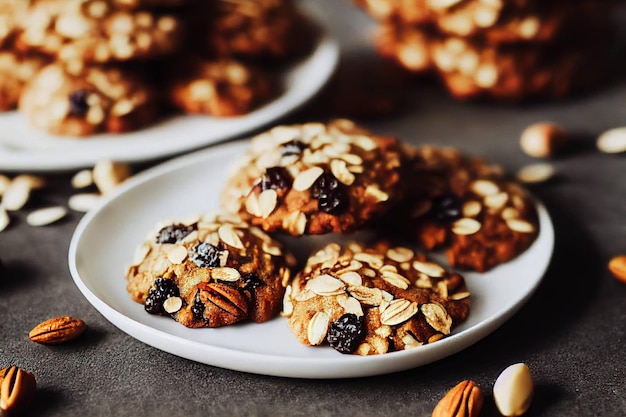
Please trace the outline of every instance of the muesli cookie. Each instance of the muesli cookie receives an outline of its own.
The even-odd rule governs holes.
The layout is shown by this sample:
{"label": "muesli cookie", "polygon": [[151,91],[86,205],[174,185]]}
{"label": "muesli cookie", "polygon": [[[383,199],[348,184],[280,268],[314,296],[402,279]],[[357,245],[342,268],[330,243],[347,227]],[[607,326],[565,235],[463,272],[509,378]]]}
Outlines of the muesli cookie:
{"label": "muesli cookie", "polygon": [[32,3],[22,23],[21,31],[16,42],[18,48],[30,51],[34,50],[57,58],[73,66],[79,66],[85,63],[104,63],[153,58],[174,52],[182,41],[183,24],[177,15],[152,11],[147,9],[137,10],[129,10],[117,7],[113,0],[39,0]]}
{"label": "muesli cookie", "polygon": [[488,98],[513,102],[536,98],[560,98],[598,83],[608,71],[609,43],[595,31],[599,43],[591,42],[587,39],[576,44],[575,48],[556,44],[537,45],[531,44],[491,45],[457,37],[450,37],[430,43],[432,61],[444,84],[453,97],[460,99]]}
{"label": "muesli cookie", "polygon": [[246,220],[270,232],[282,232],[295,236],[348,232],[353,231],[380,217],[403,196],[404,183],[401,179],[402,159],[401,145],[395,137],[375,135],[359,127],[349,120],[341,119],[326,124],[314,123],[276,127],[253,138],[248,151],[234,164],[231,174],[223,190],[221,202],[225,210],[238,213]]}
{"label": "muesli cookie", "polygon": [[257,322],[267,321],[279,313],[285,289],[291,278],[291,269],[296,261],[279,244],[258,228],[250,226],[237,217],[221,214],[208,214],[196,218],[171,221],[158,227],[138,249],[134,263],[127,271],[127,289],[133,300],[144,305],[147,313],[168,316],[185,326],[192,328],[225,326],[248,319]]}
{"label": "muesli cookie", "polygon": [[601,16],[605,18],[611,2],[601,2],[586,0],[578,0],[569,2],[521,0],[504,1],[500,0],[354,0],[360,6],[375,18],[390,25],[412,27],[434,27],[441,35],[481,38],[492,44],[507,42],[551,42],[568,30],[581,24],[585,25],[592,19]]}
{"label": "muesli cookie", "polygon": [[539,231],[539,224],[534,201],[527,191],[513,181],[508,180],[500,167],[486,164],[482,159],[465,155],[456,149],[424,146],[411,150],[413,154],[413,176],[420,179],[414,182],[410,198],[399,211],[392,216],[392,224],[389,229],[418,241],[427,250],[446,248],[449,264],[455,267],[483,272],[516,257],[527,249],[537,238]]}
{"label": "muesli cookie", "polygon": [[379,243],[368,247],[358,243],[350,243],[343,247],[331,242],[309,258],[303,271],[298,274],[286,291],[282,314],[287,316],[290,330],[302,344],[313,346],[327,344],[342,353],[364,355],[380,354],[413,348],[437,341],[451,334],[452,330],[467,318],[470,310],[470,294],[461,275],[451,271],[406,247],[393,247],[386,243]]}
{"label": "muesli cookie", "polygon": [[33,126],[55,135],[84,136],[102,132],[117,133],[133,130],[153,122],[159,114],[159,99],[153,88],[141,73],[127,68],[117,67],[91,66],[84,68],[78,73],[72,73],[62,63],[55,63],[42,68],[25,88],[19,102],[19,109]]}
{"label": "muesli cookie", "polygon": [[0,49],[0,111],[13,110],[17,105],[20,97],[25,86],[37,73],[41,68],[47,64],[47,60],[43,57],[30,54],[21,54],[14,51]]}
{"label": "muesli cookie", "polygon": [[293,0],[214,0],[209,2],[203,1],[195,3],[190,9],[193,14],[190,20],[193,29],[194,43],[201,44],[218,57],[233,57],[251,59],[268,59],[285,58],[299,51],[308,43],[306,29],[308,22],[299,12]]}
{"label": "muesli cookie", "polygon": [[169,97],[172,104],[177,108],[187,113],[198,113],[221,117],[235,116],[246,114],[273,97],[277,91],[277,85],[270,74],[260,69],[247,64],[230,59],[197,59],[199,60],[179,62],[169,73],[170,82]]}

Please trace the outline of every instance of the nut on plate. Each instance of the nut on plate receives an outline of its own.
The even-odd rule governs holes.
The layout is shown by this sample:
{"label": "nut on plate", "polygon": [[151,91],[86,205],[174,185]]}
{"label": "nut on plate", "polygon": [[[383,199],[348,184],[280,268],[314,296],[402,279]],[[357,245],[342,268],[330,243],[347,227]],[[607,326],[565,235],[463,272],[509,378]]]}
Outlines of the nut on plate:
{"label": "nut on plate", "polygon": [[565,145],[568,137],[562,127],[555,123],[549,122],[540,122],[528,126],[522,133],[520,139],[520,148],[528,155],[535,158],[546,158],[556,156],[562,150]]}
{"label": "nut on plate", "polygon": [[451,389],[439,402],[433,411],[432,417],[477,417],[481,411],[484,397],[480,388],[472,380],[464,380]]}
{"label": "nut on plate", "polygon": [[527,365],[523,363],[517,363],[510,366],[503,370],[494,383],[493,391],[493,395],[496,406],[502,415],[506,417],[515,417],[523,415],[527,411],[530,406],[534,391],[534,384],[532,376]]}
{"label": "nut on plate", "polygon": [[24,409],[31,403],[36,391],[36,381],[34,375],[27,371],[21,369],[16,366],[12,366],[7,368],[0,370],[0,410],[8,414],[16,412]]}
{"label": "nut on plate", "polygon": [[616,279],[626,284],[626,255],[620,255],[612,258],[609,262],[608,267],[610,271]]}
{"label": "nut on plate", "polygon": [[56,344],[67,342],[76,338],[82,334],[86,330],[87,326],[83,320],[67,316],[61,316],[44,321],[31,330],[29,334],[29,339],[34,342],[47,345]]}

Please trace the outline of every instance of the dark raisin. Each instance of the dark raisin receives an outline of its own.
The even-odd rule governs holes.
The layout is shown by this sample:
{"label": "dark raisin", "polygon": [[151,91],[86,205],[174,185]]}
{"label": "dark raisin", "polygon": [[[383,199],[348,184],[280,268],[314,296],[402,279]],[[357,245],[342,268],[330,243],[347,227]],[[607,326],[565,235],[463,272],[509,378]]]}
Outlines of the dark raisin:
{"label": "dark raisin", "polygon": [[70,107],[69,112],[72,115],[80,117],[84,116],[89,110],[89,105],[87,101],[87,98],[89,94],[89,90],[81,89],[70,93],[69,98]]}
{"label": "dark raisin", "polygon": [[266,285],[265,282],[260,279],[256,273],[252,272],[253,273],[248,273],[243,275],[243,279],[244,287],[242,287],[246,290],[250,290],[258,288],[262,286]]}
{"label": "dark raisin", "polygon": [[293,155],[297,155],[301,154],[304,149],[307,148],[307,145],[301,141],[297,140],[293,140],[282,144],[282,155],[284,156]]}
{"label": "dark raisin", "polygon": [[327,335],[327,340],[331,347],[342,353],[348,354],[354,352],[365,338],[365,325],[363,317],[359,317],[354,314],[349,313],[343,315],[337,320],[331,323],[329,331]]}
{"label": "dark raisin", "polygon": [[155,281],[154,285],[150,290],[144,305],[146,311],[151,314],[166,314],[163,308],[163,304],[168,298],[178,296],[180,295],[179,290],[173,280],[159,277]]}
{"label": "dark raisin", "polygon": [[193,224],[188,226],[181,224],[175,224],[164,227],[160,230],[157,235],[156,242],[160,244],[165,243],[176,243],[183,239],[193,231],[197,229],[197,224]]}
{"label": "dark raisin", "polygon": [[276,189],[274,190],[285,189],[291,187],[293,181],[291,176],[287,169],[283,167],[275,166],[277,167],[273,167],[267,168],[265,173],[262,178],[261,183],[261,190],[263,191],[269,189]]}
{"label": "dark raisin", "polygon": [[204,242],[199,244],[194,248],[194,252],[191,256],[191,260],[199,267],[203,268],[220,267],[220,252],[218,248],[208,243]]}
{"label": "dark raisin", "polygon": [[204,320],[204,316],[205,306],[203,302],[201,301],[200,296],[200,291],[198,291],[195,296],[194,298],[194,302],[191,308],[192,313],[194,318],[199,321]]}
{"label": "dark raisin", "polygon": [[437,221],[441,223],[449,223],[462,217],[462,202],[460,198],[453,194],[448,194],[434,199],[429,214]]}
{"label": "dark raisin", "polygon": [[331,173],[325,172],[318,178],[312,186],[311,189],[312,196],[318,200],[318,209],[323,212],[331,214],[338,214],[346,210],[349,204],[349,199],[347,187],[343,184]]}

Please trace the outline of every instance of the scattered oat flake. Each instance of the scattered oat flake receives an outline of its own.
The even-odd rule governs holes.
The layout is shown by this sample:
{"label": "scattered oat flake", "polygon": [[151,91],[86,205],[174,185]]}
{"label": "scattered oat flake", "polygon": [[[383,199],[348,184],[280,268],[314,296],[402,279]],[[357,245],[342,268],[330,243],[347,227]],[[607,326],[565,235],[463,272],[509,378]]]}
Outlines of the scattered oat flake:
{"label": "scattered oat flake", "polygon": [[96,163],[93,170],[93,181],[99,189],[101,193],[105,194],[113,190],[130,176],[130,168],[127,164],[115,162],[108,160],[101,160]]}
{"label": "scattered oat flake", "polygon": [[5,191],[2,198],[2,206],[8,211],[15,211],[19,210],[25,206],[30,196],[32,188],[30,182],[17,179],[16,177],[9,185]]}
{"label": "scattered oat flake", "polygon": [[67,208],[60,206],[54,206],[52,207],[44,208],[33,211],[27,215],[26,220],[29,225],[34,226],[44,226],[55,222],[63,218],[67,213]]}
{"label": "scattered oat flake", "polygon": [[71,196],[68,200],[68,204],[69,208],[75,211],[82,212],[86,212],[90,210],[100,201],[101,197],[98,193],[80,193]]}
{"label": "scattered oat flake", "polygon": [[4,208],[0,207],[0,231],[1,231],[5,230],[8,226],[10,222],[10,217],[6,210]]}
{"label": "scattered oat flake", "polygon": [[609,153],[613,154],[626,152],[626,127],[619,127],[617,128],[611,129],[605,132],[598,137],[596,145],[599,150],[605,153]]}
{"label": "scattered oat flake", "polygon": [[10,178],[5,175],[0,174],[0,196],[2,196],[7,189],[11,183],[11,182]]}
{"label": "scattered oat flake", "polygon": [[87,187],[93,184],[93,176],[92,171],[88,169],[83,170],[79,171],[72,177],[71,182],[72,187],[78,189]]}
{"label": "scattered oat flake", "polygon": [[548,180],[553,177],[555,173],[555,169],[551,164],[547,163],[538,163],[524,166],[517,172],[516,176],[518,180],[524,183],[539,183],[544,182]]}

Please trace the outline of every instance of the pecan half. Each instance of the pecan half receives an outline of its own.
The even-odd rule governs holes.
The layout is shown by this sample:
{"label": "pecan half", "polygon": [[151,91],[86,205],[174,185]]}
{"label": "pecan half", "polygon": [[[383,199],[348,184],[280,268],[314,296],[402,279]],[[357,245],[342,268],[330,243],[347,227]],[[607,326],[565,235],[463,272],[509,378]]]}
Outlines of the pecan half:
{"label": "pecan half", "polygon": [[211,282],[209,283],[204,283],[199,286],[200,292],[199,296],[200,300],[205,306],[205,317],[208,318],[211,327],[216,327],[233,323],[245,319],[248,315],[248,307],[249,303],[247,298],[239,288],[221,283]]}
{"label": "pecan half", "polygon": [[474,381],[466,380],[459,383],[453,388],[442,398],[433,411],[432,417],[478,417],[483,404],[483,395],[481,390]]}
{"label": "pecan half", "polygon": [[31,403],[36,390],[36,381],[34,375],[15,366],[11,366],[0,371],[0,375],[2,375],[0,386],[0,409],[8,414],[24,409],[27,405]]}
{"label": "pecan half", "polygon": [[29,334],[29,337],[31,341],[42,344],[57,344],[67,342],[76,338],[86,330],[87,326],[83,320],[67,316],[63,316],[50,319],[41,323],[31,330]]}

